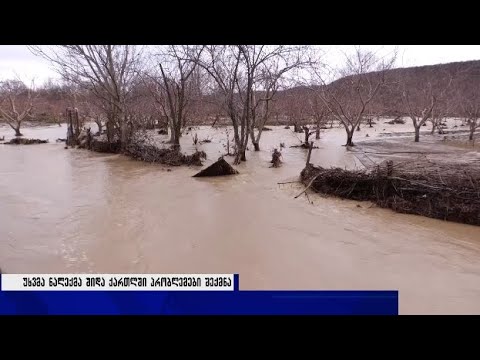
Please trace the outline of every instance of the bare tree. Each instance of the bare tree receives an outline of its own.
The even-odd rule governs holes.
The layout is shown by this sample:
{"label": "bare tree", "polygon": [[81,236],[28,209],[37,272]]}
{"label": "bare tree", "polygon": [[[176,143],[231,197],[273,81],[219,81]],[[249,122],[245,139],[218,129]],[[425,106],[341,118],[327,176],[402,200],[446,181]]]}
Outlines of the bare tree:
{"label": "bare tree", "polygon": [[35,97],[33,93],[33,81],[31,87],[27,87],[21,80],[8,80],[0,83],[0,116],[15,132],[15,136],[23,136],[20,130],[22,122],[28,118],[32,118],[32,109],[33,111]]}
{"label": "bare tree", "polygon": [[198,46],[171,45],[159,48],[153,59],[159,69],[152,71],[146,76],[150,81],[150,87],[154,100],[157,104],[163,115],[167,117],[171,132],[171,142],[176,145],[180,145],[180,139],[182,131],[182,127],[186,125],[188,109],[194,95],[198,95],[195,91],[198,87],[195,81],[197,79],[195,71],[196,71],[203,48]]}
{"label": "bare tree", "polygon": [[30,50],[35,54],[43,57],[51,61],[61,76],[68,81],[76,83],[81,86],[87,86],[92,93],[104,102],[107,120],[107,135],[109,142],[113,141],[114,135],[118,135],[123,147],[128,140],[127,120],[126,116],[128,99],[134,84],[138,79],[138,73],[142,67],[141,52],[135,45],[61,45],[45,50],[38,46],[29,46]]}
{"label": "bare tree", "polygon": [[127,123],[131,132],[142,130],[152,130],[157,127],[166,128],[159,120],[163,118],[163,113],[159,114],[155,101],[152,100],[150,85],[152,85],[144,82],[137,83],[132,91],[132,95],[130,98],[127,108]]}
{"label": "bare tree", "polygon": [[427,121],[431,116],[437,101],[437,98],[434,93],[431,83],[427,83],[425,87],[415,94],[415,98],[413,100],[411,93],[414,90],[406,88],[405,84],[402,93],[402,100],[407,113],[411,119],[414,127],[415,133],[414,141],[419,143],[420,129]]}
{"label": "bare tree", "polygon": [[458,75],[455,81],[455,93],[454,98],[458,105],[458,112],[466,121],[469,127],[469,140],[473,141],[476,129],[480,128],[480,72],[476,69],[472,68],[468,68]]}
{"label": "bare tree", "polygon": [[302,132],[302,126],[308,124],[307,118],[309,117],[310,107],[308,96],[305,96],[305,92],[301,89],[297,87],[286,90],[278,94],[277,105],[277,110],[287,122],[288,126],[293,126],[295,132]]}
{"label": "bare tree", "polygon": [[[263,62],[259,62],[257,75],[254,79],[254,85],[252,111],[252,125],[250,128],[250,136],[255,151],[260,151],[260,140],[263,129],[271,114],[272,108],[272,104],[279,89],[282,85],[282,81],[287,82],[286,75],[293,70],[299,69],[309,63],[306,53],[306,48],[301,46],[297,47],[285,47],[277,48],[275,55],[268,58]],[[255,137],[255,128],[257,128],[257,134]]]}
{"label": "bare tree", "polygon": [[[260,88],[261,70],[276,57],[283,56],[287,51],[288,46],[242,45],[214,46],[206,46],[202,57],[198,59],[199,65],[206,70],[215,81],[222,95],[226,111],[232,122],[236,150],[234,163],[238,164],[242,161],[246,161],[246,152],[248,141],[256,124],[256,108],[260,103],[255,99],[256,90]],[[253,137],[253,141],[257,143],[257,138]],[[263,114],[265,115],[265,108]]]}
{"label": "bare tree", "polygon": [[474,136],[476,129],[480,128],[480,113],[477,108],[477,110],[472,115],[469,119],[469,126],[470,130],[469,135],[469,140],[472,141],[474,140]]}
{"label": "bare tree", "polygon": [[450,95],[452,82],[455,77],[452,73],[445,72],[427,74],[425,82],[419,84],[417,79],[414,73],[408,73],[411,75],[399,74],[399,83],[403,107],[403,111],[411,118],[415,131],[415,136],[414,141],[419,143],[420,129],[427,121],[432,121],[432,126],[436,127],[436,124],[448,113],[449,109],[448,99]]}
{"label": "bare tree", "polygon": [[49,78],[42,86],[36,88],[36,93],[37,99],[35,102],[35,112],[34,116],[36,120],[42,121],[53,122],[57,123],[61,128],[61,124],[64,120],[64,114],[66,106],[65,102],[66,94],[65,87],[61,84]]}
{"label": "bare tree", "polygon": [[[315,132],[316,136],[315,137],[317,140],[320,139],[320,131],[322,127],[326,125],[328,112],[327,108],[316,92],[311,92],[309,102],[310,107],[315,123]],[[308,137],[306,140],[306,145],[308,145]]]}
{"label": "bare tree", "polygon": [[396,59],[396,51],[391,55],[380,57],[373,52],[364,50],[357,46],[353,55],[345,55],[346,60],[345,64],[334,77],[343,77],[327,85],[328,74],[321,73],[317,67],[312,67],[312,72],[314,83],[312,89],[318,93],[328,110],[345,128],[347,135],[347,139],[346,146],[353,146],[353,136],[355,131],[359,126],[371,103],[378,94],[382,87],[386,85],[386,79],[385,75],[386,71],[392,68]]}
{"label": "bare tree", "polygon": [[439,134],[443,134],[443,124],[447,117],[450,112],[449,103],[450,105],[449,99],[446,98],[439,101],[437,100],[436,106],[433,108],[432,113],[430,119],[431,124],[432,122],[431,135],[435,135],[434,134],[437,129]]}
{"label": "bare tree", "polygon": [[81,106],[84,114],[87,119],[93,120],[96,124],[98,128],[98,133],[99,135],[103,133],[103,128],[105,120],[105,111],[103,107],[104,102],[98,100],[98,98],[90,96],[86,96],[81,102]]}

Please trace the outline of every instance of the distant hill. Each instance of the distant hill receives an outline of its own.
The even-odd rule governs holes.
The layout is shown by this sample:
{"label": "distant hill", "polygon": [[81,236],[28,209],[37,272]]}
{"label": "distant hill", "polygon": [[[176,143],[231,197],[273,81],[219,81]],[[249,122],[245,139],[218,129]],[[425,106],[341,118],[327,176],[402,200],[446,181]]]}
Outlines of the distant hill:
{"label": "distant hill", "polygon": [[[449,107],[451,116],[459,116],[461,112],[461,102],[466,99],[478,96],[480,101],[480,60],[457,62],[423,66],[391,69],[385,72],[386,86],[382,87],[375,99],[370,106],[370,111],[376,113],[397,114],[406,112],[402,101],[402,93],[404,89],[408,89],[411,98],[416,105],[423,107],[425,103],[429,101],[429,95],[431,91],[441,100],[441,104]],[[301,86],[282,91],[282,94],[278,94],[278,100],[283,103],[288,98],[292,97],[297,99],[297,103],[302,103],[305,108],[308,104],[304,101],[310,97],[312,92],[306,87]],[[337,80],[326,86],[329,87],[340,87],[352,80],[352,75]]]}

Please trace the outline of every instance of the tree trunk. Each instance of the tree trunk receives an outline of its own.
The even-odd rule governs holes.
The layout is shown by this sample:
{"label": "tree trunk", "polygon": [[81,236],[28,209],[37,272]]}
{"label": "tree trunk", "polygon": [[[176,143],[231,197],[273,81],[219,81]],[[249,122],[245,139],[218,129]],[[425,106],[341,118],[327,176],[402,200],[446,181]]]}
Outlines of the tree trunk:
{"label": "tree trunk", "polygon": [[436,126],[435,122],[432,122],[432,126],[431,135],[435,135],[434,134],[436,128]]}
{"label": "tree trunk", "polygon": [[120,129],[120,136],[122,149],[124,149],[127,144],[127,127],[124,119],[121,120]]}
{"label": "tree trunk", "polygon": [[215,119],[212,125],[213,128],[217,122],[218,122],[220,117],[218,116],[220,115],[216,115]]}
{"label": "tree trunk", "polygon": [[317,123],[316,134],[316,138],[317,140],[320,139],[320,127],[319,123]]}
{"label": "tree trunk", "polygon": [[347,132],[347,141],[346,146],[354,146],[353,139],[353,131],[351,132]]}
{"label": "tree trunk", "polygon": [[171,125],[169,126],[170,130],[170,138],[169,143],[170,143],[174,144],[175,142],[175,130],[173,126]]}
{"label": "tree trunk", "polygon": [[[254,128],[252,127],[249,133],[251,140],[252,143],[255,149],[255,151],[258,151],[260,150],[257,150],[258,144],[259,143],[255,140]],[[257,142],[257,145],[254,144],[256,144]]]}
{"label": "tree trunk", "polygon": [[345,145],[346,146],[354,146],[353,139],[353,135],[355,131],[355,126],[352,126],[352,129],[345,125],[344,124],[347,135],[347,141]]}
{"label": "tree trunk", "polygon": [[180,145],[181,129],[180,123],[179,125],[178,123],[174,130],[172,132],[174,136],[173,143],[175,145]]}
{"label": "tree trunk", "polygon": [[238,149],[236,154],[235,157],[234,164],[237,165],[241,163],[241,161],[246,161],[246,151],[244,149],[240,148],[241,149]]}
{"label": "tree trunk", "polygon": [[241,153],[241,161],[246,161],[246,152],[244,148]]}
{"label": "tree trunk", "polygon": [[475,126],[476,122],[474,122],[470,123],[474,125],[472,126],[471,124],[470,128],[469,139],[471,141],[473,141],[473,138],[475,130]]}
{"label": "tree trunk", "polygon": [[254,147],[254,151],[260,151],[260,147],[259,144],[260,140],[263,130],[263,125],[258,127],[258,132],[256,138],[255,137],[254,130],[252,126],[251,133],[251,140]]}
{"label": "tree trunk", "polygon": [[[113,135],[114,127],[112,119],[108,119],[106,124],[107,134],[107,139],[108,143],[112,143],[113,139]],[[72,129],[72,134],[73,132],[73,127]]]}
{"label": "tree trunk", "polygon": [[309,149],[306,162],[306,166],[308,166],[310,163],[311,154],[313,147],[313,143],[312,141],[309,145]]}
{"label": "tree trunk", "polygon": [[96,122],[98,129],[98,133],[101,134],[102,134],[103,127],[101,121],[102,120],[97,120]]}
{"label": "tree trunk", "polygon": [[23,136],[23,135],[20,131],[20,126],[17,126],[15,129],[15,135],[16,137]]}
{"label": "tree trunk", "polygon": [[413,141],[418,142],[419,142],[420,130],[420,126],[416,126],[418,127],[415,127],[415,140]]}
{"label": "tree trunk", "polygon": [[306,126],[303,127],[303,128],[305,136],[305,140],[304,142],[307,147],[309,144],[309,135],[310,137],[309,128]]}

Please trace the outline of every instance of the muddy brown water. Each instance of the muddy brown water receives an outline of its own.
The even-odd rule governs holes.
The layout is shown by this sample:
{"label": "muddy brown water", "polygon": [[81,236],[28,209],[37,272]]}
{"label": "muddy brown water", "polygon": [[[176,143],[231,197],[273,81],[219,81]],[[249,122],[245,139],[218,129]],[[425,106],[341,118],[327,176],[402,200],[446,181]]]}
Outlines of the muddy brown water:
{"label": "muddy brown water", "polygon": [[[65,127],[53,126],[24,130],[25,137],[50,138],[51,144],[22,146],[0,145],[0,268],[8,273],[240,273],[241,289],[378,289],[399,290],[400,313],[480,313],[480,228],[411,215],[398,214],[386,209],[370,208],[370,204],[323,197],[309,193],[310,203],[304,196],[293,199],[304,187],[297,184],[276,184],[296,180],[306,158],[306,150],[288,148],[303,136],[279,127],[262,135],[262,152],[247,152],[248,161],[238,166],[241,175],[219,178],[191,178],[200,169],[181,167],[166,171],[166,167],[137,162],[118,155],[107,155],[72,149],[66,150],[54,140],[65,137]],[[361,167],[353,154],[340,145],[346,140],[343,129],[334,129],[323,132],[311,161],[322,166]],[[199,140],[210,137],[213,143],[197,146],[208,153],[207,166],[224,152],[225,130],[205,128],[193,129],[182,138],[184,150],[193,152],[192,135],[197,131]],[[278,169],[269,168],[270,152],[283,141],[287,147],[282,149],[284,164]],[[0,128],[0,136],[11,137],[11,129]]]}

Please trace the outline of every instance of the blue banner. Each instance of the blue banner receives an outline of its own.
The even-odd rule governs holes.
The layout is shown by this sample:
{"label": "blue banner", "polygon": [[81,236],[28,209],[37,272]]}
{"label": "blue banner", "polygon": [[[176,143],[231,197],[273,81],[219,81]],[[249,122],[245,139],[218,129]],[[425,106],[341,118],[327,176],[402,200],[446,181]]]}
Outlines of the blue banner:
{"label": "blue banner", "polygon": [[398,315],[398,291],[247,291],[238,289],[238,275],[235,275],[235,291],[0,291],[0,315],[7,315],[154,315]]}

